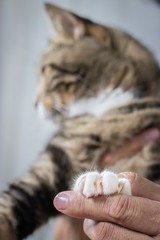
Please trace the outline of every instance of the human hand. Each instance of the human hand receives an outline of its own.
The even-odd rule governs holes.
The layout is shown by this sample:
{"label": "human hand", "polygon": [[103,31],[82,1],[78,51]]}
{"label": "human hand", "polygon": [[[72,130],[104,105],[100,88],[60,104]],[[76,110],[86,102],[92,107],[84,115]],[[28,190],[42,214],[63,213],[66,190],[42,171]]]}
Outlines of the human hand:
{"label": "human hand", "polygon": [[95,198],[91,198],[87,199],[83,197],[80,193],[71,191],[63,192],[57,195],[54,201],[54,204],[57,209],[63,213],[72,217],[85,219],[84,226],[84,230],[88,237],[93,240],[98,239],[100,240],[105,239],[119,240],[123,239],[136,240],[147,240],[160,239],[160,186],[148,180],[141,177],[134,173],[123,173],[122,176],[128,178],[130,182],[133,196],[121,195],[116,195],[107,197],[103,196]]}
{"label": "human hand", "polygon": [[[113,153],[106,153],[102,158],[100,164],[100,168],[103,169],[107,163],[107,165],[112,165],[117,161],[123,158],[130,157],[135,154],[139,151],[147,144],[155,141],[160,137],[160,133],[158,129],[151,129],[149,130],[144,132],[136,136],[128,143],[127,143],[115,152]],[[68,233],[70,238],[71,239],[87,239],[82,230],[82,227],[83,221],[79,219],[80,220],[71,219],[63,217],[61,217],[61,218],[57,225],[58,226],[56,230],[56,239],[68,239]],[[64,227],[62,230],[62,225],[63,225],[68,226],[68,227],[64,229]],[[77,226],[79,226],[78,229],[78,235],[77,232]],[[87,221],[86,220],[85,223],[85,227],[87,223]],[[81,216],[82,219],[86,216]]]}
{"label": "human hand", "polygon": [[114,152],[111,153],[105,152],[101,158],[99,165],[100,165],[100,169],[102,169],[103,170],[107,165],[107,167],[112,166],[118,161],[121,159],[123,159],[131,157],[137,153],[137,152],[141,151],[144,146],[150,143],[155,141],[160,138],[160,133],[158,129],[150,129],[146,131],[145,131],[140,134],[139,134],[132,139]]}

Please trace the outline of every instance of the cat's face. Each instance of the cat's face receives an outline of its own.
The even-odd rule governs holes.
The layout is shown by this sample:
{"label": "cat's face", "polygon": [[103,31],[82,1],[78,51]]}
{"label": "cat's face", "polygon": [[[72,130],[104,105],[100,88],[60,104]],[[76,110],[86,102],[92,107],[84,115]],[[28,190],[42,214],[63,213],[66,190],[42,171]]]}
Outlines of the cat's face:
{"label": "cat's face", "polygon": [[94,24],[88,20],[80,18],[72,13],[63,10],[47,3],[46,7],[47,13],[51,21],[54,35],[47,52],[42,57],[40,65],[40,82],[36,100],[36,104],[40,115],[49,118],[65,116],[69,116],[74,108],[76,108],[75,103],[81,103],[81,101],[92,99],[100,93],[106,86],[107,82],[102,84],[101,83],[103,76],[99,75],[103,66],[100,65],[100,60],[103,56],[100,55],[104,54],[105,59],[105,49],[110,46],[110,38],[109,29],[97,24]]}
{"label": "cat's face", "polygon": [[159,69],[150,52],[130,36],[120,31],[97,24],[64,10],[50,4],[46,4],[46,10],[52,25],[53,33],[53,38],[47,51],[43,56],[40,63],[40,81],[36,100],[36,104],[39,114],[43,117],[58,120],[68,117],[72,117],[85,114],[90,114],[94,116],[101,116],[111,109],[126,104],[134,98],[151,94],[155,96],[157,89],[157,80],[159,77]]}

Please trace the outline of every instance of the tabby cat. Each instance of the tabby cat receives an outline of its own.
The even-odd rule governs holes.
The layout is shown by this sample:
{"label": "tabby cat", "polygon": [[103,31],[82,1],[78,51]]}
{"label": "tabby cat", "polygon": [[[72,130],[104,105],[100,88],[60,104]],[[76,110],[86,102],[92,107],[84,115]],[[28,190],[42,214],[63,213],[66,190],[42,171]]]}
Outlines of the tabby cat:
{"label": "tabby cat", "polygon": [[[0,240],[20,240],[31,234],[39,227],[47,222],[49,218],[58,214],[52,203],[54,196],[59,192],[68,189],[74,177],[82,172],[94,169],[100,169],[100,164],[102,157],[106,151],[114,151],[133,136],[150,127],[160,128],[160,102],[159,98],[160,80],[160,69],[152,54],[134,38],[124,32],[98,24],[57,7],[47,3],[45,7],[51,22],[54,36],[47,51],[42,57],[39,67],[40,77],[39,88],[36,100],[36,107],[40,115],[53,121],[57,127],[57,131],[39,157],[39,159],[27,173],[9,186],[8,190],[2,193],[0,197]],[[143,176],[155,181],[159,179],[160,161],[160,141],[145,147],[137,154],[129,159],[122,159],[109,168],[117,172],[128,171],[134,171]]]}

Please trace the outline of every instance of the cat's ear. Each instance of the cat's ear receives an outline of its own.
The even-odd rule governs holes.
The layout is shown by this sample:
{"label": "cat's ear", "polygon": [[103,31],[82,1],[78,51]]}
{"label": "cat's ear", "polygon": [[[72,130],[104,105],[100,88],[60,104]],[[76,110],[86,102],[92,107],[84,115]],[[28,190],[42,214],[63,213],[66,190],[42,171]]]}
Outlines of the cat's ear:
{"label": "cat's ear", "polygon": [[75,15],[70,12],[51,4],[47,3],[46,2],[45,7],[46,11],[49,18],[51,22],[54,32],[54,33],[56,36],[60,36],[60,35],[67,38],[71,38],[75,40],[77,40],[83,37],[85,33],[85,25],[78,16]]}

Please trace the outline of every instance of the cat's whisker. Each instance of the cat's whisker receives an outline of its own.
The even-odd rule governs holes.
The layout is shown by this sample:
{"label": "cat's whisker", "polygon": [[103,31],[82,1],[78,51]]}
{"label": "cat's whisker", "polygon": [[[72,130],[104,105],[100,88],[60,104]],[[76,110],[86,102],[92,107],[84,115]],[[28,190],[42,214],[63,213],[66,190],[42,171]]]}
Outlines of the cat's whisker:
{"label": "cat's whisker", "polygon": [[53,110],[60,114],[62,113],[66,113],[67,111],[66,107],[61,106],[60,108],[55,106],[52,106],[52,110]]}
{"label": "cat's whisker", "polygon": [[56,95],[55,93],[54,98],[54,107],[55,107],[64,111],[67,111],[68,110],[66,104],[65,106],[62,102],[61,104],[60,98],[57,93]]}
{"label": "cat's whisker", "polygon": [[61,112],[58,108],[54,107],[52,107],[52,110],[57,111],[58,113],[62,113]]}
{"label": "cat's whisker", "polygon": [[67,111],[67,107],[63,104],[58,103],[57,105],[56,101],[52,107],[52,109],[55,109],[59,111],[59,112],[63,111]]}
{"label": "cat's whisker", "polygon": [[88,171],[92,171],[97,170],[97,161],[96,160],[92,161],[92,162],[90,166],[90,170]]}

